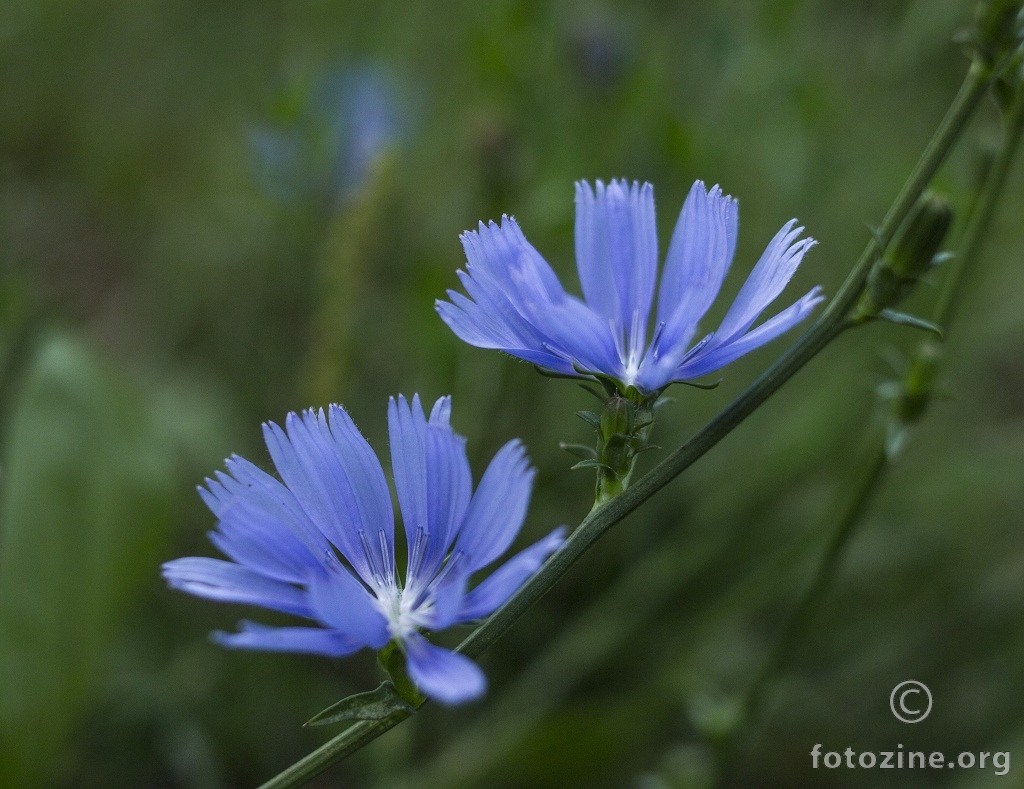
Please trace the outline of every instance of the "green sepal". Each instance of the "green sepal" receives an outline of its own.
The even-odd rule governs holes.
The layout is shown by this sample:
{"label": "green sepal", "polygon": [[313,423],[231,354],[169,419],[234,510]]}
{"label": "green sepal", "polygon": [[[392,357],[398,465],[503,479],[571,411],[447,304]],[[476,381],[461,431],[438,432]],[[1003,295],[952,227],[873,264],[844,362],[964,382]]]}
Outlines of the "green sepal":
{"label": "green sepal", "polygon": [[579,411],[575,414],[585,422],[596,430],[599,430],[601,422],[600,414],[590,411]]}
{"label": "green sepal", "polygon": [[589,468],[602,469],[610,472],[614,472],[611,466],[596,459],[586,459],[578,462],[572,466],[570,470],[585,469]]}
{"label": "green sepal", "polygon": [[[953,211],[946,199],[931,193],[926,193],[920,197],[900,227],[899,236],[872,265],[867,278],[865,290],[855,308],[852,320],[855,325],[877,317],[905,299],[921,279],[942,260],[948,259],[948,255],[939,252],[953,221]],[[882,239],[876,231],[872,231],[876,244],[882,250]]]}
{"label": "green sepal", "polygon": [[424,701],[424,697],[415,686],[407,672],[405,655],[400,646],[393,640],[377,653],[378,664],[388,675],[398,696],[414,708],[418,708]]}
{"label": "green sepal", "polygon": [[878,313],[877,318],[894,324],[908,326],[924,330],[934,334],[941,340],[944,336],[941,327],[932,322],[910,314],[888,309],[884,309]]}
{"label": "green sepal", "polygon": [[555,372],[542,367],[537,364],[533,364],[535,371],[545,377],[559,379],[578,380],[579,376]]}
{"label": "green sepal", "polygon": [[307,727],[323,726],[346,721],[374,721],[383,720],[397,713],[413,713],[416,709],[402,698],[391,681],[386,680],[374,690],[356,694],[345,698],[318,713],[302,726]]}
{"label": "green sepal", "polygon": [[581,367],[577,364],[573,362],[573,369],[581,376],[592,378],[602,385],[608,397],[613,396],[620,386],[619,382],[607,375],[598,371],[587,370]]}
{"label": "green sepal", "polygon": [[[720,378],[712,383],[699,383],[692,381],[678,381],[680,384],[703,390],[711,390],[715,389],[723,382],[724,378]],[[655,403],[655,407],[660,407],[660,401]]]}
{"label": "green sepal", "polygon": [[563,442],[559,442],[559,447],[563,450],[568,452],[576,457],[587,460],[596,458],[596,450],[592,447],[580,444],[576,444]]}

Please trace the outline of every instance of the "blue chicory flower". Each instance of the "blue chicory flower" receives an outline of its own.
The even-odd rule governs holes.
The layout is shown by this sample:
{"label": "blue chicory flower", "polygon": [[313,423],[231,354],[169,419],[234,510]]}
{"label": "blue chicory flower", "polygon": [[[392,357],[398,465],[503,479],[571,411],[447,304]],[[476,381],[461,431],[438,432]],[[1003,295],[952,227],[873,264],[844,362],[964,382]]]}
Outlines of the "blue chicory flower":
{"label": "blue chicory flower", "polygon": [[505,563],[467,592],[469,578],[501,556],[517,536],[526,514],[534,475],[519,441],[509,441],[493,458],[474,493],[464,440],[450,428],[450,397],[438,399],[427,420],[417,395],[411,401],[390,399],[388,417],[394,480],[408,545],[405,577],[397,572],[392,500],[381,464],[343,407],[287,415],[284,429],[273,423],[264,424],[264,438],[283,483],[240,457],[233,456],[199,494],[219,520],[209,538],[231,561],[202,557],[181,558],[162,565],[169,586],[207,599],[260,606],[313,620],[317,626],[270,627],[242,621],[239,633],[213,633],[214,640],[227,647],[344,656],[364,647],[380,649],[393,640],[405,652],[409,677],[423,694],[451,705],[481,696],[487,685],[482,671],[470,658],[430,643],[422,633],[485,617],[503,603],[564,540],[560,528]]}
{"label": "blue chicory flower", "polygon": [[612,380],[625,395],[631,387],[645,398],[655,397],[671,383],[691,380],[712,372],[778,336],[804,319],[823,298],[819,287],[755,328],[751,328],[763,311],[779,296],[815,240],[799,237],[803,230],[793,219],[783,226],[766,248],[717,329],[691,345],[701,321],[718,294],[734,254],[738,230],[738,202],[715,186],[708,192],[700,180],[692,186],[673,233],[661,275],[653,333],[648,343],[648,327],[658,276],[658,257],[653,186],[616,180],[608,184],[577,182],[575,237],[577,267],[585,301],[566,293],[552,269],[525,237],[514,219],[507,216],[461,235],[467,258],[467,270],[457,272],[468,296],[449,289],[450,302],[438,300],[435,309],[459,338],[477,347],[498,349],[556,374]]}

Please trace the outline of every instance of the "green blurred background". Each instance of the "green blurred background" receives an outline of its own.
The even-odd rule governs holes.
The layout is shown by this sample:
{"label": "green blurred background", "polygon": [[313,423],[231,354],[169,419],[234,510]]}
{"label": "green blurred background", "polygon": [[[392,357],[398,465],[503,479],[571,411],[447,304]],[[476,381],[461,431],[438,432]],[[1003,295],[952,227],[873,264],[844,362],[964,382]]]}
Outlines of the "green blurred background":
{"label": "green blurred background", "polygon": [[[233,451],[270,468],[258,424],[308,405],[342,402],[386,459],[385,398],[392,393],[454,394],[454,425],[467,437],[475,471],[512,435],[524,438],[540,474],[521,545],[586,514],[593,483],[556,444],[591,439],[573,413],[591,402],[572,382],[543,379],[527,365],[460,344],[432,311],[463,262],[458,233],[510,212],[574,292],[572,181],[623,176],[655,183],[663,250],[688,187],[698,177],[740,198],[742,230],[726,303],[779,225],[796,215],[818,241],[784,300],[820,283],[833,294],[950,102],[968,62],[950,38],[972,18],[970,0],[743,2],[209,2],[8,0],[0,16],[0,787],[245,787],[269,778],[331,735],[300,724],[339,697],[375,686],[379,674],[369,653],[345,660],[222,651],[206,635],[243,617],[276,618],[167,591],[158,564],[181,555],[215,555],[204,535],[214,524],[193,489]],[[492,682],[486,701],[457,710],[432,706],[318,780],[316,787],[702,787],[711,779],[710,741],[767,655],[883,423],[875,388],[920,338],[910,330],[875,325],[841,338],[697,465],[611,533],[481,660]],[[809,749],[1007,750],[1024,763],[1024,317],[1021,307],[1024,182],[1016,173],[966,297],[942,377],[952,397],[935,405],[873,507],[792,660],[773,684],[749,745],[737,756],[735,786],[1024,786],[1023,772],[811,770]],[[660,417],[648,467],[729,402],[793,336],[732,365],[714,392],[678,387]],[[994,106],[986,106],[937,182],[964,216],[999,131]],[[934,692],[934,713],[918,726],[898,724],[887,709],[891,687],[913,677]],[[909,305],[927,312],[938,291],[929,281]]]}

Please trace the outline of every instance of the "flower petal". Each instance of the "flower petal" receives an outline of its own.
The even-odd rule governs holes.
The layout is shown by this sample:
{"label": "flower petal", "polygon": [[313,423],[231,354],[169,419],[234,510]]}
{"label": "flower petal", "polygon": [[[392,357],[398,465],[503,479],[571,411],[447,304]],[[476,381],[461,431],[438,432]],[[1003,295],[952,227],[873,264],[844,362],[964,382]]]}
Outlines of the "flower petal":
{"label": "flower petal", "polygon": [[449,428],[431,422],[426,429],[427,509],[428,513],[426,549],[421,567],[415,567],[410,563],[410,573],[430,577],[436,572],[452,544],[470,503],[472,492],[472,476],[465,448],[465,440]]}
{"label": "flower petal", "polygon": [[207,489],[200,488],[200,495],[219,519],[217,531],[210,533],[210,539],[222,552],[237,562],[271,578],[290,583],[302,583],[314,568],[339,564],[330,545],[309,520],[289,490],[277,480],[236,455],[226,461],[230,475],[217,472],[217,481],[207,479]]}
{"label": "flower petal", "polygon": [[360,582],[346,570],[342,568],[334,572],[319,572],[312,577],[309,584],[309,604],[317,619],[334,630],[359,643],[379,650],[391,639],[387,620],[372,596]]}
{"label": "flower petal", "polygon": [[436,573],[450,546],[470,500],[472,481],[464,440],[453,432],[448,423],[450,412],[450,398],[443,398],[435,403],[429,423],[426,419],[418,396],[414,396],[411,406],[402,396],[389,402],[389,434],[391,439],[393,471],[409,547],[409,560],[406,584],[413,588],[419,579],[428,579]]}
{"label": "flower petal", "polygon": [[352,653],[365,645],[338,632],[319,628],[299,627],[270,627],[243,620],[240,624],[240,631],[236,633],[217,631],[211,634],[212,640],[219,645],[231,648],[312,654],[333,657],[341,657]]}
{"label": "flower petal", "polygon": [[305,591],[289,584],[268,578],[238,564],[217,559],[204,557],[185,557],[162,564],[162,574],[170,587],[200,597],[218,601],[254,605],[306,617],[313,618],[307,599]]}
{"label": "flower petal", "polygon": [[429,697],[444,704],[453,705],[466,702],[481,697],[486,690],[487,683],[484,674],[477,664],[464,655],[433,645],[417,633],[412,633],[404,639],[408,670],[411,678],[419,690]]}
{"label": "flower petal", "polygon": [[502,336],[507,330],[506,326],[496,319],[496,313],[481,307],[458,292],[447,291],[453,303],[440,300],[435,301],[435,308],[441,318],[459,339],[475,347],[500,350],[512,356],[563,375],[574,375],[572,361],[545,350],[524,347],[520,338]]}
{"label": "flower petal", "polygon": [[320,566],[318,561],[297,541],[288,532],[273,531],[271,522],[261,522],[262,512],[250,511],[246,503],[242,502],[226,512],[226,517],[222,518],[216,531],[208,532],[209,539],[223,553],[235,562],[253,570],[265,577],[288,583],[301,583],[312,570]]}
{"label": "flower petal", "polygon": [[446,573],[432,587],[429,593],[433,604],[424,620],[423,626],[430,630],[443,630],[460,621],[459,614],[461,610],[470,574],[463,569],[456,567]]}
{"label": "flower petal", "polygon": [[424,437],[426,422],[418,395],[413,396],[412,408],[401,394],[398,399],[390,398],[388,406],[388,423],[393,475],[397,496],[409,546],[413,545],[417,530],[427,530],[427,472],[424,461],[425,457]]}
{"label": "flower petal", "polygon": [[675,380],[687,380],[699,377],[719,369],[751,351],[771,341],[805,319],[824,298],[819,287],[815,287],[798,301],[751,331],[730,341],[712,347],[706,352],[697,352],[677,369]]}
{"label": "flower petal", "polygon": [[478,231],[464,233],[462,239],[469,265],[467,271],[458,273],[469,298],[450,290],[451,303],[440,301],[435,304],[439,315],[460,338],[478,347],[495,348],[560,374],[579,375],[574,368],[606,370],[615,368],[619,363],[613,334],[606,318],[600,316],[579,300],[566,294],[553,271],[527,240],[514,220],[504,217],[500,226],[494,223],[480,224]]}
{"label": "flower petal", "polygon": [[686,346],[695,334],[697,325],[715,300],[734,255],[738,232],[738,204],[734,198],[724,195],[717,185],[707,192],[703,182],[698,180],[693,184],[685,201],[670,242],[659,288],[657,322],[665,324],[660,338],[663,348]]}
{"label": "flower petal", "polygon": [[287,433],[274,423],[264,424],[265,440],[279,473],[309,518],[342,553],[359,575],[371,586],[386,586],[389,572],[393,577],[393,514],[390,497],[380,464],[346,413],[339,406],[332,406],[330,426],[323,412],[305,411],[301,417],[291,412],[286,419]]}
{"label": "flower petal", "polygon": [[[328,407],[330,432],[334,440],[336,455],[348,478],[356,495],[355,502],[371,547],[370,552],[381,571],[386,575],[394,573],[394,516],[391,495],[380,461],[347,412],[339,405],[333,404]],[[379,542],[382,535],[386,546]]]}
{"label": "flower petal", "polygon": [[458,613],[457,621],[468,621],[488,616],[508,599],[531,576],[537,571],[550,554],[559,548],[564,542],[565,529],[560,527],[541,540],[511,558],[473,589],[463,598],[462,605]]}
{"label": "flower petal", "polygon": [[[550,340],[533,325],[524,311],[526,300],[547,304],[565,297],[564,291],[548,265],[525,239],[514,220],[504,217],[501,225],[480,223],[478,231],[467,231],[461,238],[468,262],[467,271],[458,273],[469,298],[450,290],[451,304],[440,301],[435,305],[441,317],[461,339],[479,347],[500,349],[524,359],[524,352],[541,358],[536,362],[546,365],[560,363],[558,357],[547,351],[546,347]],[[522,290],[536,286],[538,292],[525,295]],[[522,273],[513,277],[514,270]]]}
{"label": "flower petal", "polygon": [[577,266],[584,295],[591,309],[615,323],[618,331],[624,331],[632,325],[634,312],[639,314],[639,326],[646,327],[657,276],[657,243],[653,189],[649,183],[629,185],[626,180],[613,180],[606,186],[602,181],[596,181],[596,191],[583,181],[576,184],[576,214],[575,237]]}
{"label": "flower petal", "polygon": [[531,494],[534,472],[529,466],[524,448],[518,440],[512,440],[502,447],[494,457],[486,470],[468,507],[454,550],[465,556],[465,565],[459,570],[467,575],[489,564],[506,551],[519,532],[525,517]]}
{"label": "flower petal", "polygon": [[712,345],[720,345],[746,332],[767,306],[779,296],[797,269],[804,255],[816,242],[810,238],[795,241],[803,231],[803,227],[795,227],[795,218],[784,225],[769,244],[734,300],[715,335]]}

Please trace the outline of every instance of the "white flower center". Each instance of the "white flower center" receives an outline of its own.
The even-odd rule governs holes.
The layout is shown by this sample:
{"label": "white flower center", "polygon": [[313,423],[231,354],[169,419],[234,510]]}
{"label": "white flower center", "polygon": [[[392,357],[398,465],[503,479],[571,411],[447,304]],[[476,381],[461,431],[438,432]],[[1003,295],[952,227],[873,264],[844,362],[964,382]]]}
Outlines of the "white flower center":
{"label": "white flower center", "polygon": [[418,607],[414,607],[416,593],[409,594],[407,590],[395,586],[378,591],[377,601],[379,609],[388,621],[388,628],[391,635],[400,640],[424,625],[424,619],[433,603],[427,599]]}

